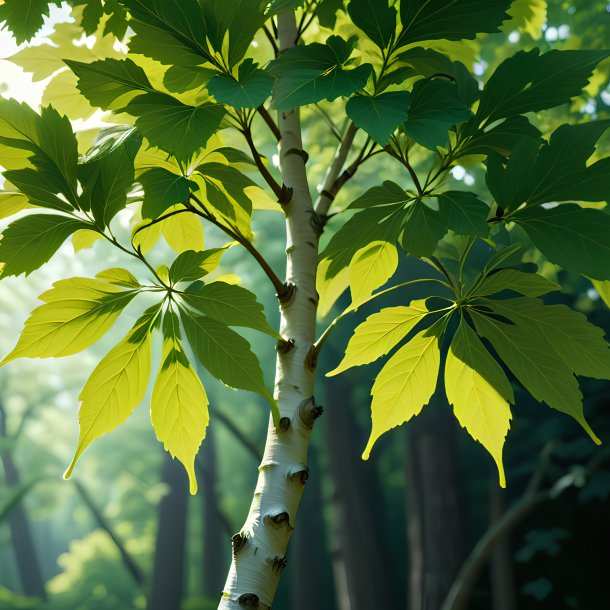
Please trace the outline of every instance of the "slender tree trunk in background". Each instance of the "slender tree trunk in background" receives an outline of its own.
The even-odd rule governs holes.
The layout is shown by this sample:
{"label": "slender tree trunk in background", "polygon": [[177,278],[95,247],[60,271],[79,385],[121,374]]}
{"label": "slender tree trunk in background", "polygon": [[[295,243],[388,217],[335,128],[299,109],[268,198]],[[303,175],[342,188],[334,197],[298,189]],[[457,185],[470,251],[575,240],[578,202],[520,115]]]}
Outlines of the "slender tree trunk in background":
{"label": "slender tree trunk in background", "polygon": [[351,390],[344,377],[332,378],[327,387],[328,412],[327,443],[333,488],[333,503],[335,510],[338,548],[334,559],[335,577],[337,584],[338,607],[342,610],[369,610],[373,608],[394,608],[397,601],[388,571],[388,555],[383,546],[383,508],[378,501],[382,496],[374,459],[364,462],[361,458],[361,450],[364,445],[364,440],[352,413],[349,409]]}
{"label": "slender tree trunk in background", "polygon": [[[9,519],[9,525],[18,571],[23,592],[27,596],[31,596],[46,600],[47,596],[37,553],[34,544],[28,517],[22,502],[20,500],[12,509]],[[4,471],[6,487],[17,487],[20,483],[20,476],[12,456],[9,450],[2,450],[0,456]],[[6,413],[2,404],[0,402],[0,439],[7,439]]]}
{"label": "slender tree trunk in background", "polygon": [[215,598],[220,594],[224,582],[226,566],[225,561],[228,556],[226,541],[226,526],[219,510],[219,500],[217,490],[217,462],[215,430],[209,427],[203,447],[203,474],[202,483],[203,495],[203,571],[202,578],[204,595],[211,598]]}
{"label": "slender tree trunk in background", "polygon": [[463,506],[461,495],[462,482],[459,469],[460,458],[457,445],[456,426],[448,407],[442,387],[435,394],[423,413],[408,424],[407,458],[406,462],[409,565],[408,607],[412,610],[439,610],[453,582],[464,557],[464,529]]}
{"label": "slender tree trunk in background", "polygon": [[[505,536],[496,546],[491,557],[491,586],[493,605],[493,610],[517,610],[516,594],[514,586],[514,579],[512,555],[511,551],[510,536]],[[504,512],[504,491],[498,486],[497,481],[492,479],[490,489],[490,528],[498,523]]]}
{"label": "slender tree trunk in background", "polygon": [[168,494],[163,497],[160,504],[157,536],[150,596],[148,600],[147,610],[179,610],[183,594],[184,572],[186,549],[186,528],[189,491],[188,481],[183,468],[177,460],[173,460],[168,453],[164,453],[162,469],[162,482],[168,486],[169,490]]}
{"label": "slender tree trunk in background", "polygon": [[[310,348],[315,340],[317,299],[316,278],[318,251],[318,235],[312,222],[314,210],[308,184],[302,147],[300,120],[298,109],[279,113],[279,127],[281,134],[280,151],[280,166],[283,183],[291,192],[290,202],[285,206],[287,238],[287,261],[286,280],[295,287],[292,297],[281,304],[280,333],[286,341],[278,346],[275,391],[281,419],[278,429],[270,422],[263,460],[259,468],[259,477],[247,519],[240,533],[233,536],[233,558],[219,608],[225,610],[247,607],[270,608],[279,582],[280,573],[286,562],[285,553],[293,529],[307,471],[307,449],[314,420],[319,413],[313,399],[314,372],[309,365]],[[281,50],[293,47],[298,39],[294,11],[285,11],[278,15],[278,36]],[[311,582],[308,572],[294,576]]]}

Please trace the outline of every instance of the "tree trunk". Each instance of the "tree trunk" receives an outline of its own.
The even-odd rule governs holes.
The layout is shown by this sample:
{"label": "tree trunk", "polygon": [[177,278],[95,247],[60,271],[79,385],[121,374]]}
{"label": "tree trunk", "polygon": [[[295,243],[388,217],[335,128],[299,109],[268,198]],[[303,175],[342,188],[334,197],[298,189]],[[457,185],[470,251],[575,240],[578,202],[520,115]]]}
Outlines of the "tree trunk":
{"label": "tree trunk", "polygon": [[360,456],[364,442],[358,442],[361,436],[352,413],[348,409],[351,391],[341,376],[328,384],[328,401],[331,406],[328,413],[327,442],[333,486],[333,503],[335,510],[337,546],[334,562],[335,579],[337,584],[338,605],[341,610],[368,610],[372,608],[394,608],[396,602],[393,585],[389,577],[387,565],[388,558],[383,548],[383,508],[379,504],[381,492],[375,469],[375,460],[363,461]]}
{"label": "tree trunk", "polygon": [[[29,520],[22,502],[20,501],[12,508],[9,518],[9,525],[21,584],[24,594],[46,600],[47,596],[37,553],[34,544]],[[6,487],[17,487],[20,483],[20,477],[12,455],[9,450],[2,450],[0,454],[5,476]],[[0,403],[0,439],[7,439],[6,414],[3,405]]]}
{"label": "tree trunk", "polygon": [[455,424],[448,407],[442,387],[434,396],[430,404],[420,416],[408,424],[407,431],[408,436],[406,461],[409,559],[409,610],[439,610],[453,582],[464,557],[464,525],[458,450]]}
{"label": "tree trunk", "polygon": [[151,590],[146,610],[180,610],[183,593],[184,569],[186,545],[186,526],[189,491],[188,481],[183,469],[178,461],[171,458],[170,454],[165,452],[162,468],[162,480],[169,488],[169,492],[161,501],[159,511],[159,521],[155,552],[153,574],[151,581]]}
{"label": "tree trunk", "polygon": [[[259,469],[259,477],[247,519],[240,533],[233,536],[233,558],[219,608],[225,610],[247,607],[270,608],[278,585],[280,573],[286,562],[285,553],[293,529],[307,471],[307,450],[314,419],[319,413],[313,397],[314,371],[308,355],[315,340],[317,302],[316,279],[318,252],[318,236],[313,224],[313,206],[308,184],[302,147],[299,110],[281,111],[279,116],[280,142],[280,167],[285,192],[292,195],[285,206],[287,238],[287,282],[294,286],[290,299],[281,303],[280,333],[285,340],[278,345],[275,390],[280,419],[277,428],[270,422],[263,459]],[[281,51],[294,46],[297,39],[296,19],[293,11],[284,11],[278,15],[278,35]],[[308,573],[294,575],[308,580]]]}

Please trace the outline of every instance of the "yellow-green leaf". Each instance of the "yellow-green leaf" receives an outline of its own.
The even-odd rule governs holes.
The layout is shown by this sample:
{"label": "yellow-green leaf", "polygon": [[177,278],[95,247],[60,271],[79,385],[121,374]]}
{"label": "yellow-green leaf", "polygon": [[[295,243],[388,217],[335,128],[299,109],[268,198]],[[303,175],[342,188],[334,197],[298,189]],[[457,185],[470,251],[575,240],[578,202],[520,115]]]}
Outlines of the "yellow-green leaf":
{"label": "yellow-green leaf", "polygon": [[353,306],[357,306],[367,299],[375,289],[386,283],[396,270],[398,263],[398,257],[396,245],[385,241],[373,241],[364,248],[356,253],[349,266],[350,286]]}
{"label": "yellow-green leaf", "polygon": [[98,240],[102,238],[102,234],[96,231],[91,230],[87,229],[83,229],[74,233],[72,237],[72,243],[75,254],[82,250],[92,247],[94,243]]}
{"label": "yellow-green leaf", "polygon": [[200,380],[187,358],[179,341],[171,337],[166,337],[163,344],[162,361],[152,393],[151,404],[151,418],[158,440],[163,443],[166,450],[183,464],[189,476],[191,494],[197,494],[197,484],[194,465],[195,458],[206,431],[209,420],[207,395]]}
{"label": "yellow-green leaf", "polygon": [[387,353],[403,339],[429,312],[426,306],[426,299],[412,301],[409,306],[400,306],[385,308],[370,316],[357,327],[347,346],[344,358],[338,366],[327,374],[327,376],[334,376],[354,366],[358,366],[370,363]]}
{"label": "yellow-green leaf", "polygon": [[372,413],[372,431],[362,457],[367,460],[373,445],[382,434],[418,415],[423,407],[428,403],[434,392],[436,387],[440,361],[439,334],[430,328],[419,333],[392,356],[377,376],[371,392],[373,398],[371,407]]}
{"label": "yellow-green leaf", "polygon": [[[190,250],[203,250],[204,246],[204,235],[203,226],[198,216],[194,214],[182,213],[170,217],[160,223],[163,236],[169,245],[175,252],[180,253]],[[165,214],[170,213],[174,210],[183,206],[178,205],[168,209]]]}
{"label": "yellow-green leaf", "polygon": [[15,191],[0,191],[0,220],[11,216],[27,208],[29,204],[26,196],[19,192]]}
{"label": "yellow-green leaf", "polygon": [[122,311],[138,292],[131,290],[124,290],[117,286],[102,280],[86,278],[71,278],[56,282],[50,290],[42,294],[40,298],[45,304],[35,309],[27,321],[16,346],[0,365],[21,357],[32,357],[42,358],[67,356],[78,352],[93,344],[108,331]]}
{"label": "yellow-green leaf", "polygon": [[601,299],[605,302],[608,307],[610,307],[610,281],[606,281],[590,279],[595,289],[598,293]]}
{"label": "yellow-green leaf", "polygon": [[328,269],[331,263],[331,259],[325,258],[318,264],[316,284],[319,297],[318,308],[318,315],[322,318],[326,317],[338,299],[349,286],[349,268],[345,267],[334,276],[329,278],[327,276]]}
{"label": "yellow-green leaf", "polygon": [[511,414],[509,401],[514,402],[510,385],[500,366],[486,349],[474,331],[462,320],[450,347],[445,366],[445,385],[448,401],[453,405],[454,413],[460,424],[473,438],[484,446],[497,464],[500,487],[506,487],[505,474],[502,459],[503,445],[510,426]]}
{"label": "yellow-green leaf", "polygon": [[69,479],[79,457],[92,441],[115,429],[127,419],[142,400],[146,392],[151,368],[151,331],[158,318],[159,307],[155,307],[144,315],[123,340],[102,359],[89,378],[79,396],[81,403],[79,414],[80,435],[74,457],[64,476]]}

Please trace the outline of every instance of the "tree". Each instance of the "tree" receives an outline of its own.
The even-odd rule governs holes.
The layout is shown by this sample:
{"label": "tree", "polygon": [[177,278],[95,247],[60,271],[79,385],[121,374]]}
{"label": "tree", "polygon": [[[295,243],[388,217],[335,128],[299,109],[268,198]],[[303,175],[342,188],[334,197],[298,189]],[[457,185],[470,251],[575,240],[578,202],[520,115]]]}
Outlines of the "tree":
{"label": "tree", "polygon": [[[80,393],[80,438],[67,478],[89,444],[125,421],[144,397],[150,377],[152,346],[162,334],[162,355],[151,398],[151,420],[158,438],[187,471],[192,494],[197,492],[194,461],[208,423],[208,400],[191,358],[229,387],[258,393],[269,403],[271,415],[266,446],[249,515],[241,531],[233,536],[233,559],[219,608],[271,607],[307,476],[307,448],[315,420],[323,412],[313,393],[318,356],[338,323],[363,306],[374,310],[350,337],[343,360],[328,375],[371,363],[397,348],[379,371],[372,386],[372,432],[362,455],[367,460],[379,436],[419,414],[434,394],[441,369],[447,398],[460,425],[487,449],[497,465],[500,486],[506,486],[501,454],[514,402],[511,380],[519,382],[538,401],[571,416],[599,443],[585,418],[577,376],[610,379],[610,351],[601,331],[577,311],[539,298],[562,287],[527,263],[536,250],[553,265],[602,283],[610,279],[610,220],[604,203],[610,191],[610,158],[600,156],[595,145],[610,126],[605,120],[562,125],[549,134],[533,115],[568,103],[579,95],[609,51],[525,49],[502,61],[481,87],[469,67],[454,57],[457,49],[499,27],[531,4],[521,0],[377,1],[229,0],[72,0],[77,28],[98,38],[93,48],[73,45],[74,31],[57,33],[45,61],[35,60],[27,47],[14,57],[41,78],[58,71],[48,88],[75,85],[85,99],[67,112],[84,115],[101,108],[116,125],[101,129],[91,145],[51,103],[37,112],[11,99],[0,99],[0,160],[6,181],[0,209],[5,217],[27,210],[6,227],[0,245],[3,277],[31,273],[46,263],[70,235],[78,249],[101,239],[141,263],[141,276],[115,267],[91,277],[61,279],[45,292],[4,364],[20,357],[59,357],[83,351],[106,333],[129,304],[155,298],[127,335],[100,362]],[[276,292],[280,311],[279,330],[271,327],[256,296],[227,277],[211,279],[223,255],[242,246],[262,268]],[[302,136],[302,122],[326,121],[337,148],[316,196]],[[0,18],[20,42],[34,36],[54,0],[5,0],[0,6]],[[276,210],[285,215],[285,280],[274,270],[250,223],[265,211]],[[246,340],[230,327],[252,328],[277,340],[275,390],[268,391],[259,361]],[[487,188],[475,192],[448,188],[451,169],[466,162],[484,163]],[[365,165],[381,159],[379,184],[351,201],[341,201],[342,188]],[[325,311],[349,288],[352,303],[317,335],[316,312],[320,295]],[[425,297],[379,309],[385,294],[426,284]],[[419,259],[431,267],[427,277],[398,282],[404,256]],[[260,150],[270,136],[278,142],[278,172]],[[202,222],[209,235],[224,234],[229,241],[217,248],[203,249]],[[161,232],[178,256],[155,263]],[[131,217],[131,232],[125,237],[120,220]],[[125,41],[127,52],[118,51],[114,39]]]}

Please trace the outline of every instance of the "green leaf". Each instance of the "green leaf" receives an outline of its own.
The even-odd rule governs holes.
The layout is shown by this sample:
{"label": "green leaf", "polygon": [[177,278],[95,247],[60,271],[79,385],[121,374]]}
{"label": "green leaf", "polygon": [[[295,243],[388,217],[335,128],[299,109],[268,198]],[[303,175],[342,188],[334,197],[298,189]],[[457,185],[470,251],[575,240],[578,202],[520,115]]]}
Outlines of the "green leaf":
{"label": "green leaf", "polygon": [[171,311],[166,314],[164,322],[164,339],[160,366],[151,397],[151,420],[158,439],[173,458],[178,458],[185,468],[189,477],[191,494],[197,494],[197,483],[194,464],[201,443],[205,437],[206,429],[209,421],[208,400],[205,390],[185,353],[181,342],[178,318]]}
{"label": "green leaf", "polygon": [[610,306],[610,281],[603,281],[595,280],[591,279],[590,281],[600,297],[609,308]]}
{"label": "green leaf", "polygon": [[484,315],[474,310],[470,310],[478,334],[488,339],[502,360],[536,400],[547,403],[551,407],[573,417],[587,432],[595,442],[599,441],[584,418],[581,393],[577,381],[569,367],[553,350],[549,349],[546,341],[540,341],[540,334],[535,331],[535,327],[509,324]]}
{"label": "green leaf", "polygon": [[6,28],[7,26],[15,38],[17,43],[20,44],[32,38],[44,23],[44,17],[49,17],[49,8],[51,4],[60,5],[60,0],[4,0],[3,4],[0,4],[0,23],[4,22]]}
{"label": "green leaf", "polygon": [[3,174],[5,179],[14,185],[27,199],[30,205],[47,208],[52,210],[68,212],[73,210],[73,207],[58,196],[64,185],[60,175],[51,169],[44,173],[39,172],[32,168],[5,171]]}
{"label": "green leaf", "polygon": [[251,59],[247,59],[239,65],[237,79],[230,75],[224,74],[214,76],[208,83],[208,91],[220,104],[226,104],[235,108],[258,108],[271,94],[274,80],[272,76],[265,71],[260,69]]}
{"label": "green leaf", "polygon": [[530,35],[535,40],[539,40],[542,35],[543,29],[547,21],[547,0],[514,0],[510,8],[509,13],[512,17],[511,21],[506,24],[506,31],[510,31],[516,29],[523,31]]}
{"label": "green leaf", "polygon": [[373,398],[371,407],[372,413],[372,431],[362,457],[368,460],[373,444],[382,434],[418,415],[423,407],[429,402],[436,388],[440,361],[439,334],[427,329],[417,334],[391,357],[377,376],[371,392]]}
{"label": "green leaf", "polygon": [[227,248],[215,248],[210,250],[198,251],[188,250],[180,254],[171,265],[169,272],[169,278],[174,284],[183,281],[193,281],[202,277],[215,270],[219,264],[222,256],[225,252]]}
{"label": "green leaf", "polygon": [[36,214],[27,216],[19,219],[10,224],[4,231],[0,243],[0,262],[6,264],[2,273],[4,277],[23,273],[27,275],[47,262],[71,234],[80,229],[89,229],[92,225],[70,217],[47,214]]}
{"label": "green leaf", "polygon": [[423,146],[433,151],[440,146],[446,146],[448,139],[448,132],[455,125],[470,119],[471,111],[460,99],[457,88],[453,83],[440,79],[424,79],[415,83],[412,93],[412,99],[408,113],[408,117],[403,126],[406,135]]}
{"label": "green leaf", "polygon": [[444,220],[447,227],[458,235],[485,237],[489,234],[489,226],[487,222],[487,218],[489,214],[489,207],[473,193],[458,191],[448,191],[437,196],[440,213]]}
{"label": "green leaf", "polygon": [[265,398],[271,406],[275,419],[279,417],[276,401],[266,389],[260,364],[256,356],[250,349],[249,343],[243,338],[224,324],[211,318],[193,315],[181,308],[181,318],[190,344],[199,359],[207,370],[226,385],[230,387],[256,392]]}
{"label": "green leaf", "polygon": [[354,24],[362,30],[379,48],[384,49],[388,47],[395,34],[396,28],[396,8],[388,5],[388,0],[351,0],[348,6],[348,12]]}
{"label": "green leaf", "polygon": [[409,306],[400,306],[385,308],[370,316],[356,328],[347,346],[344,357],[338,366],[325,375],[329,377],[336,375],[352,367],[364,365],[370,363],[391,351],[414,327],[430,313],[426,305],[426,299],[411,301]]}
{"label": "green leaf", "polygon": [[484,86],[476,116],[478,122],[492,123],[498,119],[530,112],[535,112],[564,104],[579,95],[588,82],[596,65],[610,55],[610,51],[561,50],[552,50],[540,56],[538,48],[527,51],[520,51],[500,64]]}
{"label": "green leaf", "polygon": [[266,318],[263,307],[256,299],[256,295],[242,287],[218,281],[207,284],[198,281],[190,285],[181,295],[184,301],[190,306],[209,317],[229,326],[248,327],[267,334],[278,339],[282,337],[270,326]]}
{"label": "green leaf", "polygon": [[396,270],[398,265],[398,254],[395,244],[384,241],[372,241],[364,248],[358,251],[351,261],[349,267],[351,293],[353,306],[357,306],[367,300],[376,289],[386,283]]}
{"label": "green leaf", "polygon": [[136,323],[126,337],[101,360],[89,378],[79,396],[81,403],[79,414],[80,434],[74,457],[64,476],[69,479],[80,456],[90,443],[119,426],[131,415],[135,408],[144,398],[148,383],[151,365],[151,334],[159,318],[160,306],[157,305],[147,311]]}
{"label": "green leaf", "polygon": [[298,8],[305,3],[305,0],[271,0],[267,3],[267,7],[265,13],[267,16],[271,16],[276,15],[280,13]]}
{"label": "green leaf", "polygon": [[510,426],[511,415],[509,401],[514,403],[512,388],[502,369],[485,348],[476,334],[462,318],[450,346],[445,367],[445,386],[448,400],[453,406],[455,415],[459,422],[475,440],[480,442],[492,456],[498,467],[500,487],[506,487],[506,483],[502,457],[503,445]]}
{"label": "green leaf", "polygon": [[599,210],[583,208],[573,204],[564,204],[550,209],[542,207],[524,208],[513,213],[510,218],[524,229],[534,244],[548,260],[569,270],[602,280],[610,279],[610,216]]}
{"label": "green leaf", "polygon": [[0,191],[0,219],[8,218],[9,217],[28,208],[28,200],[26,196],[17,191],[8,191]]}
{"label": "green leaf", "polygon": [[79,352],[93,344],[110,329],[120,314],[136,295],[136,290],[124,290],[101,279],[72,278],[55,282],[52,289],[44,293],[39,297],[45,304],[36,308],[26,322],[17,344],[8,356],[1,362],[0,366],[20,357],[41,358],[67,356]]}
{"label": "green leaf", "polygon": [[528,273],[514,269],[500,269],[485,278],[476,290],[474,294],[478,296],[485,296],[499,293],[505,290],[510,290],[529,297],[537,297],[555,291],[560,290],[560,286],[541,275],[534,273]]}
{"label": "green leaf", "polygon": [[273,88],[272,107],[283,110],[318,102],[324,99],[331,101],[341,96],[349,96],[356,91],[363,89],[372,71],[371,64],[363,64],[350,70],[346,67],[355,45],[355,39],[346,40],[334,35],[327,39],[326,44],[314,43],[307,45],[300,45],[290,49],[269,64],[268,71],[277,79]]}
{"label": "green leaf", "polygon": [[365,96],[361,95],[350,98],[346,105],[346,112],[356,126],[362,129],[372,137],[380,146],[385,146],[396,129],[407,117],[407,111],[411,97],[409,93],[394,91],[372,96]]}
{"label": "green leaf", "polygon": [[198,190],[198,184],[182,176],[173,173],[166,169],[158,167],[150,169],[142,173],[138,178],[144,190],[144,197],[142,207],[142,217],[148,219],[155,219],[162,215],[167,209],[176,204],[185,202],[192,191]]}
{"label": "green leaf", "polygon": [[133,97],[138,91],[153,92],[154,90],[144,70],[128,58],[120,60],[109,58],[88,63],[66,59],[65,62],[78,78],[78,89],[94,107],[98,107],[104,110],[115,109],[122,103],[128,101],[125,96]]}
{"label": "green leaf", "polygon": [[141,285],[131,272],[126,269],[120,268],[111,268],[101,272],[96,275],[96,278],[100,279],[115,285],[130,288],[139,288]]}
{"label": "green leaf", "polygon": [[163,84],[170,92],[183,93],[204,87],[213,76],[217,75],[217,71],[199,66],[187,66],[173,65],[164,73]]}
{"label": "green leaf", "polygon": [[206,103],[196,106],[186,105],[170,95],[162,93],[146,93],[131,100],[124,110],[134,116],[138,117],[135,124],[151,145],[159,148],[174,156],[179,161],[188,161],[196,151],[205,146],[210,137],[216,133],[225,115],[225,111],[223,107],[217,104]]}
{"label": "green leaf", "polygon": [[411,199],[402,187],[393,182],[389,181],[384,181],[382,185],[374,187],[368,190],[362,195],[352,202],[348,207],[352,209],[363,208],[395,204],[406,203]]}
{"label": "green leaf", "polygon": [[451,40],[474,39],[478,33],[490,33],[497,32],[502,22],[508,18],[507,11],[512,0],[410,0],[401,2],[400,7],[400,13],[402,28],[398,36],[398,45],[403,46],[420,41],[442,39]]}
{"label": "green leaf", "polygon": [[426,205],[423,201],[417,200],[411,205],[409,213],[404,223],[404,231],[401,242],[404,250],[410,254],[420,257],[424,257],[431,256],[436,248],[438,243],[447,232],[447,226],[440,212],[432,209]]}

